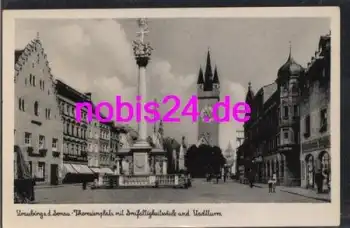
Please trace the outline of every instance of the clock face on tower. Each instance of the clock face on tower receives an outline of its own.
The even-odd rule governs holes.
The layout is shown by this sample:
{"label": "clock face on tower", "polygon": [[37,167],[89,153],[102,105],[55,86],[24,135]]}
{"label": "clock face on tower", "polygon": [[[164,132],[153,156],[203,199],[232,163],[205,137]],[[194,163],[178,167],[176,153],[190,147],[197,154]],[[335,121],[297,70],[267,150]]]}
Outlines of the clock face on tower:
{"label": "clock face on tower", "polygon": [[202,122],[208,123],[212,123],[214,119],[213,120],[212,110],[213,112],[212,106],[208,105],[204,107],[201,111],[201,118]]}

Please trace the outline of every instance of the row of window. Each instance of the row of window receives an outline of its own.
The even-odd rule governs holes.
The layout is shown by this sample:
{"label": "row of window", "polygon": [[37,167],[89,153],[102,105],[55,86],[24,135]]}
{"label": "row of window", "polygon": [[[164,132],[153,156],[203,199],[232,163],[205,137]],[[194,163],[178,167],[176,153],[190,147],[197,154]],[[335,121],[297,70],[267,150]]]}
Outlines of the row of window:
{"label": "row of window", "polygon": [[[261,153],[267,149],[267,151],[272,151],[278,147],[279,145],[295,143],[298,143],[298,138],[295,138],[294,133],[292,129],[285,128],[284,130],[283,128],[281,134],[277,134],[276,137],[274,137],[267,141],[266,144],[264,143],[260,145],[258,149],[258,153]],[[282,134],[282,139],[281,137]]]}
{"label": "row of window", "polygon": [[[291,113],[290,114],[290,110],[289,106],[283,106],[283,110],[281,118],[282,117],[284,119],[289,119],[289,117]],[[295,117],[299,116],[299,109],[298,105],[294,105],[293,108],[293,113],[292,117]]]}
{"label": "row of window", "polygon": [[[60,106],[61,113],[62,113],[71,117],[75,118],[76,116],[75,110],[76,110],[75,106],[70,104],[63,101],[60,101],[59,108]],[[86,121],[87,119],[87,113],[84,111],[82,111],[81,116],[82,120]]]}
{"label": "row of window", "polygon": [[86,139],[86,129],[82,128],[81,126],[77,126],[68,122],[65,124],[64,125],[64,133],[68,134],[69,135],[84,139]]}
{"label": "row of window", "polygon": [[[328,127],[328,112],[327,108],[323,108],[325,109],[321,109],[319,113],[320,119],[319,127],[319,131],[322,132],[327,131]],[[307,138],[311,136],[311,116],[309,115],[307,115],[304,120],[304,137]]]}
{"label": "row of window", "polygon": [[109,140],[109,132],[108,132],[101,130],[100,133],[100,137],[103,139]]}
{"label": "row of window", "polygon": [[[24,144],[29,146],[33,146],[33,138],[32,133],[26,132],[25,131]],[[45,136],[41,135],[39,135],[39,149],[45,149],[47,148],[47,144]],[[53,138],[52,141],[52,149],[54,150],[58,150],[58,140],[57,138]]]}
{"label": "row of window", "polygon": [[96,131],[93,138],[93,132],[90,128],[89,130],[89,138],[92,139],[92,138],[99,139],[99,135]]}
{"label": "row of window", "polygon": [[94,144],[88,143],[88,150],[89,152],[93,152],[97,153],[98,152],[98,148],[99,148],[97,144]]}
{"label": "row of window", "polygon": [[71,143],[64,142],[63,145],[63,153],[66,154],[77,155],[79,156],[83,153],[81,152],[86,152],[86,146],[84,145],[79,144]]}
{"label": "row of window", "polygon": [[[25,102],[23,98],[19,98],[18,101],[18,108],[19,110],[24,112],[26,111],[26,107]],[[34,115],[39,117],[41,113],[40,111],[41,111],[39,106],[39,102],[37,101],[35,101],[33,105],[34,107]],[[45,108],[45,118],[48,120],[52,119],[51,118],[51,109],[49,108]]]}

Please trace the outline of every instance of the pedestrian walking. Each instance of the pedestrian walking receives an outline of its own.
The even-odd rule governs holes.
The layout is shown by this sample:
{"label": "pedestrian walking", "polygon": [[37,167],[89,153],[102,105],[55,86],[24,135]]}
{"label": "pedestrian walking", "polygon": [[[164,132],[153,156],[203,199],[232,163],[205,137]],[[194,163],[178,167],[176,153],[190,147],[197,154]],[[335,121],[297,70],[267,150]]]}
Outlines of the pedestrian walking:
{"label": "pedestrian walking", "polygon": [[273,183],[273,179],[271,176],[268,181],[269,194],[270,193],[272,193]]}
{"label": "pedestrian walking", "polygon": [[272,192],[275,193],[276,186],[277,182],[277,177],[276,173],[273,173],[272,180]]}
{"label": "pedestrian walking", "polygon": [[86,180],[85,179],[82,183],[82,189],[85,190],[86,190],[87,184]]}
{"label": "pedestrian walking", "polygon": [[254,184],[254,174],[252,170],[250,170],[248,174],[248,179],[250,187],[251,188],[253,188]]}

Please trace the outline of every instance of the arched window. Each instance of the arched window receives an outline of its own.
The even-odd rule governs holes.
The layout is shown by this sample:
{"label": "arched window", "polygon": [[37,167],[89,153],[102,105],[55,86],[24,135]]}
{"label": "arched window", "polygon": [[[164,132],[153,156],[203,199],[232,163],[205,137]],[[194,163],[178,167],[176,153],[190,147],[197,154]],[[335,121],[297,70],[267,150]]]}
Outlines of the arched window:
{"label": "arched window", "polygon": [[74,129],[74,124],[72,124],[71,129],[71,135],[74,135],[74,131],[75,127]]}
{"label": "arched window", "polygon": [[79,128],[80,127],[76,126],[76,136],[79,137]]}
{"label": "arched window", "polygon": [[25,108],[24,99],[21,100],[22,110],[25,111]]}
{"label": "arched window", "polygon": [[39,105],[37,101],[35,101],[34,106],[34,114],[37,116],[39,116]]}
{"label": "arched window", "polygon": [[30,74],[29,81],[32,86],[33,81],[33,77],[32,74]]}

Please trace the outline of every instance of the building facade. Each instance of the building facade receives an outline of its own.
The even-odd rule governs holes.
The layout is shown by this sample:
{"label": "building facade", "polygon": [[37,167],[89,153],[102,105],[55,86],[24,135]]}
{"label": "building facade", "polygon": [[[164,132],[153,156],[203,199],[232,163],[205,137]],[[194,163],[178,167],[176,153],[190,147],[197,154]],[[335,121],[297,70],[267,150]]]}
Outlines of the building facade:
{"label": "building facade", "polygon": [[74,89],[60,80],[56,80],[57,95],[61,112],[63,131],[63,155],[64,177],[63,181],[67,183],[70,182],[79,182],[87,178],[91,180],[93,173],[88,167],[88,156],[87,149],[88,143],[87,131],[89,123],[87,121],[87,109],[83,108],[81,114],[82,118],[80,122],[77,121],[76,116],[76,103],[81,102],[90,101],[89,96]]}
{"label": "building facade", "polygon": [[198,124],[198,141],[200,141],[200,144],[204,143],[208,143],[213,146],[219,146],[219,125],[218,121],[214,121],[212,114],[213,105],[219,101],[220,101],[220,85],[218,73],[216,66],[213,74],[212,70],[210,53],[208,50],[206,66],[205,71],[203,76],[202,68],[200,68],[197,83],[197,95],[199,102],[199,110],[201,114]]}
{"label": "building facade", "polygon": [[88,166],[92,168],[98,168],[99,166],[99,150],[100,126],[99,121],[95,118],[93,116],[92,120],[88,126]]}
{"label": "building facade", "polygon": [[49,67],[48,60],[38,36],[22,50],[15,50],[15,76],[14,80],[15,86],[15,111],[14,109],[15,121],[14,131],[15,137],[15,146],[19,147],[29,167],[30,173],[36,180],[36,184],[50,184],[55,185],[61,182],[62,178],[62,163],[63,155],[62,151],[63,133],[63,128],[56,95],[55,83]]}
{"label": "building facade", "polygon": [[120,127],[113,122],[111,122],[110,139],[110,143],[111,161],[111,165],[112,171],[116,174],[118,173],[117,166],[117,157],[119,142],[119,135],[122,131]]}
{"label": "building facade", "polygon": [[111,136],[111,124],[109,123],[101,123],[103,122],[99,123],[100,132],[99,143],[99,166],[102,168],[111,168],[112,163],[111,162],[112,155],[110,146]]}
{"label": "building facade", "polygon": [[313,189],[319,187],[321,191],[329,192],[330,188],[330,177],[331,165],[330,160],[331,156],[330,151],[330,61],[331,37],[330,34],[320,37],[319,47],[311,61],[308,65],[302,87],[302,95],[300,105],[301,116],[300,127],[301,150],[300,154],[301,172],[301,187]]}
{"label": "building facade", "polygon": [[277,77],[276,81],[259,89],[255,95],[250,84],[246,97],[246,103],[250,105],[252,111],[250,120],[244,124],[245,141],[239,149],[239,155],[244,157],[240,162],[244,164],[245,173],[254,172],[256,181],[261,182],[266,182],[274,173],[276,174],[280,185],[293,186],[300,186],[300,164],[299,157],[300,151],[299,132],[300,125],[299,113],[300,81],[304,74],[304,68],[295,61],[292,56],[290,51],[287,61],[281,66],[277,73]]}

